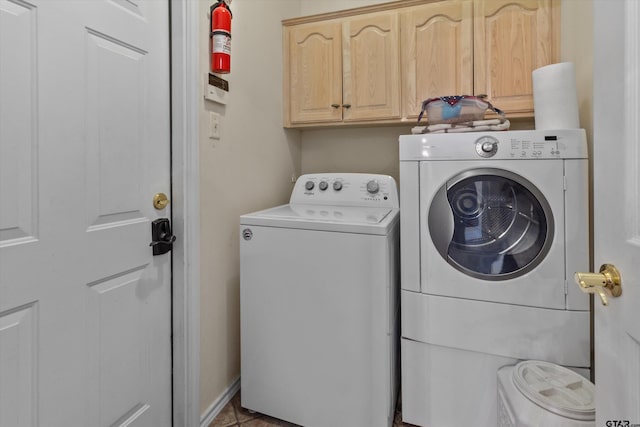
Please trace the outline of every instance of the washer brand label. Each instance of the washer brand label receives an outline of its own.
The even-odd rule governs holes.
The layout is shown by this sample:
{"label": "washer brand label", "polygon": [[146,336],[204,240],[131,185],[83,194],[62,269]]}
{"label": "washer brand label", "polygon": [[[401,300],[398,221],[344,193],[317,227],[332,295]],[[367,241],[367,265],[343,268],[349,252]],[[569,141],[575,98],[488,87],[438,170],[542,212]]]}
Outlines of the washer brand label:
{"label": "washer brand label", "polygon": [[252,229],[246,228],[248,229],[244,229],[242,233],[244,240],[248,241],[252,239],[253,234],[251,230]]}

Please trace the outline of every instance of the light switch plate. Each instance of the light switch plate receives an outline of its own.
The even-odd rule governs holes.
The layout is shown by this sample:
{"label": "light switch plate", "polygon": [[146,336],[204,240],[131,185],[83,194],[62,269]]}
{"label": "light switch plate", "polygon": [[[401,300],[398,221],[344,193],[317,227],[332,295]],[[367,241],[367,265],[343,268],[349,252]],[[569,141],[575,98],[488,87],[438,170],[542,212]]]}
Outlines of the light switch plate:
{"label": "light switch plate", "polygon": [[217,113],[213,112],[209,112],[209,139],[220,139],[220,137],[221,115]]}

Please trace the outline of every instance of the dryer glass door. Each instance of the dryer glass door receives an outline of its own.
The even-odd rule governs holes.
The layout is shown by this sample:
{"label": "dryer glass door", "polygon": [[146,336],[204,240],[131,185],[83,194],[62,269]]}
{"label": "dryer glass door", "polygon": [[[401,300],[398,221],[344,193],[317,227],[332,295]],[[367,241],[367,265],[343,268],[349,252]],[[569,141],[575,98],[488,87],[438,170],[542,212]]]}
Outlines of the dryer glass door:
{"label": "dryer glass door", "polygon": [[[488,280],[505,280],[520,276],[536,267],[548,252],[553,238],[553,221],[549,204],[540,192],[528,181],[513,173],[498,169],[486,168],[466,172],[455,177],[438,191],[429,211],[428,223],[433,242],[440,253],[453,267],[470,276]],[[453,230],[442,225],[452,223]]]}

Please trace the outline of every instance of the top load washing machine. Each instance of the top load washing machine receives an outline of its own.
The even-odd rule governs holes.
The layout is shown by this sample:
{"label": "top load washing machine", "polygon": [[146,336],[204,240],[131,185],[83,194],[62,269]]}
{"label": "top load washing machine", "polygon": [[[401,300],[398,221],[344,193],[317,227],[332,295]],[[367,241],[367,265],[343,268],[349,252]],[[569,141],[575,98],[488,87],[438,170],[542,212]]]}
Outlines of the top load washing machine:
{"label": "top load washing machine", "polygon": [[573,272],[588,268],[588,170],[585,130],[570,130],[408,135],[400,137],[401,259],[403,419],[414,424],[445,427],[467,425],[496,426],[496,372],[499,367],[525,359],[543,360],[571,367],[586,375],[590,366],[589,297],[572,284]]}
{"label": "top load washing machine", "polygon": [[398,384],[399,304],[399,204],[395,180],[389,176],[365,174],[327,174],[303,175],[296,181],[289,204],[241,216],[240,270],[241,314],[241,386],[243,407],[308,427],[332,427],[344,425],[356,427],[390,427],[393,422]]}

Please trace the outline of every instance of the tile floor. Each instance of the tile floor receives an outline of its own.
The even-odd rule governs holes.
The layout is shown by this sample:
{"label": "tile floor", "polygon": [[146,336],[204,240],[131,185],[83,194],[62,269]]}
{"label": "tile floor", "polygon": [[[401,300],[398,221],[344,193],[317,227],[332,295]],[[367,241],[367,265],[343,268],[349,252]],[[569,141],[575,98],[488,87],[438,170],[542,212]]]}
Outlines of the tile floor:
{"label": "tile floor", "polygon": [[[257,413],[252,413],[241,407],[241,392],[239,391],[223,409],[208,427],[298,427],[298,425]],[[412,424],[403,423],[401,420],[401,400],[399,397],[393,427],[412,427]],[[348,426],[335,426],[338,427],[350,427]]]}

